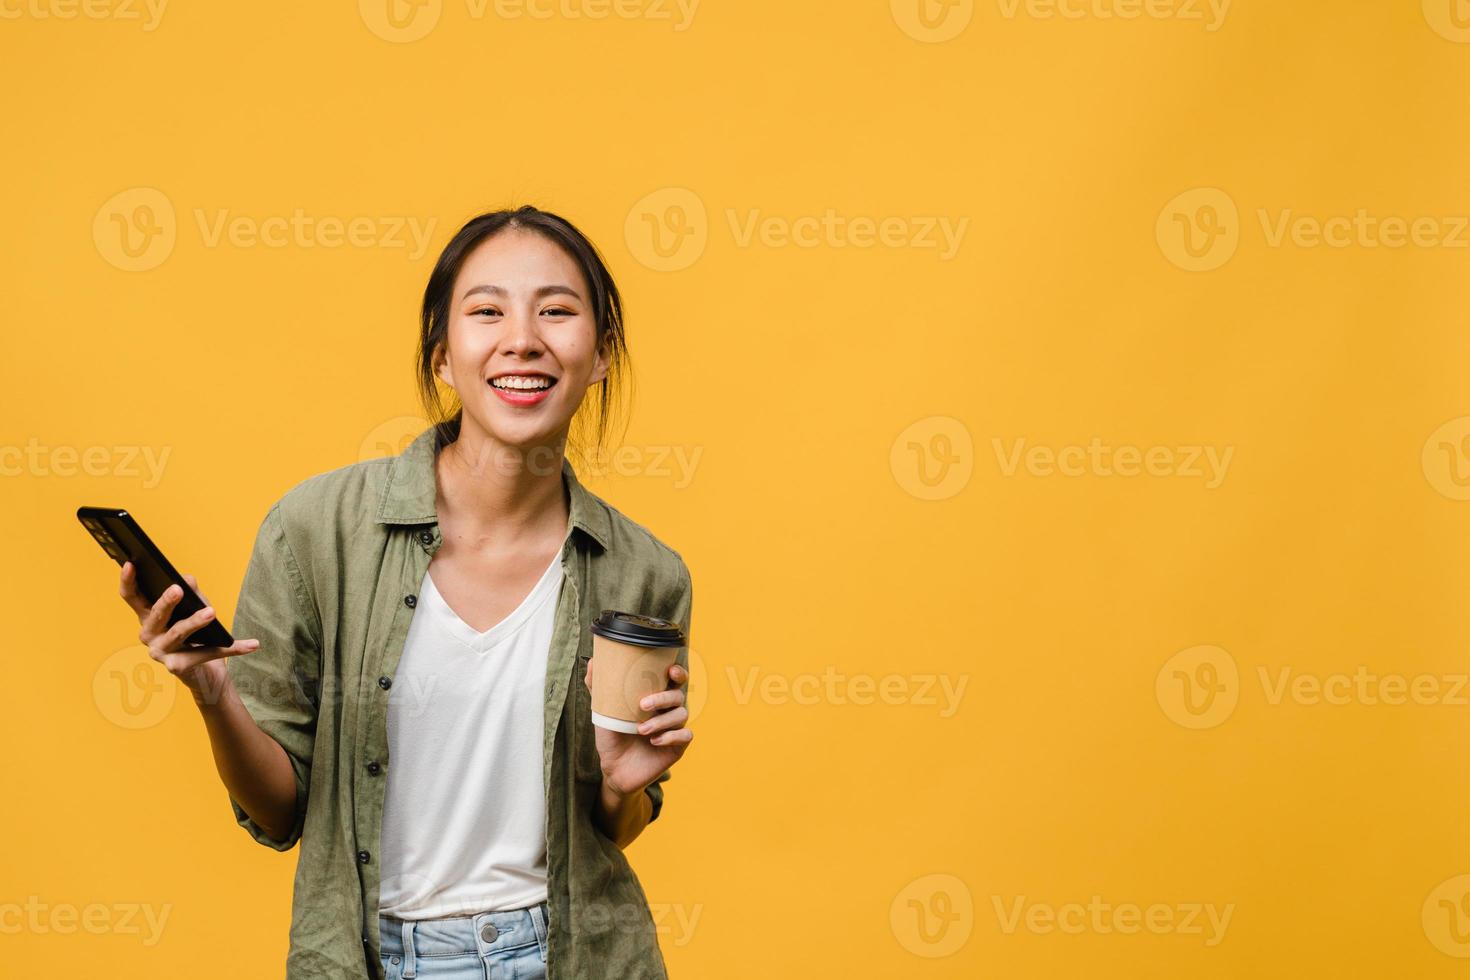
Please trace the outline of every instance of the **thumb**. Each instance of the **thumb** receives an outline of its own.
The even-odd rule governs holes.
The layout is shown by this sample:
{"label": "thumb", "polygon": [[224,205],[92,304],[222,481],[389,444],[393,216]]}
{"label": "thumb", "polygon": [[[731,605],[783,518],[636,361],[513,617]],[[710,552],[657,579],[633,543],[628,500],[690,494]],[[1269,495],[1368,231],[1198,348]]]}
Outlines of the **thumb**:
{"label": "thumb", "polygon": [[593,661],[589,659],[584,677],[584,684],[590,692],[592,688],[591,680],[593,668]]}

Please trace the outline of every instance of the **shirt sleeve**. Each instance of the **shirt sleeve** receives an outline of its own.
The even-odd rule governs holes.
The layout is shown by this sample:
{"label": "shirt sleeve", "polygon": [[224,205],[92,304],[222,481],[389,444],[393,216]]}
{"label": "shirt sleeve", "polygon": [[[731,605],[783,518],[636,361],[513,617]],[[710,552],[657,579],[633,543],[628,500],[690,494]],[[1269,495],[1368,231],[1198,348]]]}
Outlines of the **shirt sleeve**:
{"label": "shirt sleeve", "polygon": [[226,658],[228,673],[242,702],[259,727],[283,747],[292,767],[297,788],[293,826],[284,840],[273,839],[244,810],[231,794],[230,802],[237,821],[257,842],[282,852],[299,842],[304,824],[320,693],[321,660],[320,621],[285,534],[279,501],[270,510],[260,526],[243,580],[232,627],[235,639],[258,639],[260,645],[252,652]]}
{"label": "shirt sleeve", "polygon": [[[680,565],[681,586],[675,596],[673,608],[664,618],[680,624],[690,645],[680,650],[676,661],[688,674],[689,670],[688,656],[692,641],[692,635],[690,631],[692,604],[692,581],[686,565],[681,560]],[[663,784],[671,778],[671,770],[666,770],[644,789],[652,803],[649,821],[651,823],[658,818],[663,804],[664,789]],[[690,678],[685,684],[686,706],[689,693]]]}

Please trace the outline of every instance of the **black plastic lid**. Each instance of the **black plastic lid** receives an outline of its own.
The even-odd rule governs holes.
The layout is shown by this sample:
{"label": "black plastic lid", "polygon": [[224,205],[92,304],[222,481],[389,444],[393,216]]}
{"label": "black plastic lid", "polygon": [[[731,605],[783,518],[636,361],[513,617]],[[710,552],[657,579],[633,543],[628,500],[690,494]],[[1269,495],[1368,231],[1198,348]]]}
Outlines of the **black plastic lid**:
{"label": "black plastic lid", "polygon": [[603,611],[591,624],[591,631],[608,639],[631,645],[648,647],[667,648],[684,647],[688,641],[678,624],[659,618],[608,609]]}

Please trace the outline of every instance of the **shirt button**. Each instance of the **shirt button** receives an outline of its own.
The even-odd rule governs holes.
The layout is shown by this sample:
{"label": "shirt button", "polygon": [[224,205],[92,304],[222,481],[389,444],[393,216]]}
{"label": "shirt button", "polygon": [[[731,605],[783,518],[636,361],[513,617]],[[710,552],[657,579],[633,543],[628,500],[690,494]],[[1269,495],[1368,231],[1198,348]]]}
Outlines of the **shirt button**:
{"label": "shirt button", "polygon": [[494,924],[486,922],[482,927],[480,935],[483,941],[488,944],[494,942],[499,934]]}
{"label": "shirt button", "polygon": [[361,850],[357,852],[357,858],[359,863],[366,864],[370,861],[370,853],[366,850]]}
{"label": "shirt button", "polygon": [[366,766],[368,772],[372,775],[378,775],[381,770],[381,765],[377,760],[369,761]]}
{"label": "shirt button", "polygon": [[404,597],[404,604],[410,608],[415,607],[417,600],[415,595],[409,594]]}
{"label": "shirt button", "polygon": [[392,684],[392,679],[385,675],[378,677],[378,683],[380,687],[385,690],[389,689]]}
{"label": "shirt button", "polygon": [[431,531],[427,530],[420,531],[419,537],[421,542],[426,545],[432,543],[433,539],[433,535]]}

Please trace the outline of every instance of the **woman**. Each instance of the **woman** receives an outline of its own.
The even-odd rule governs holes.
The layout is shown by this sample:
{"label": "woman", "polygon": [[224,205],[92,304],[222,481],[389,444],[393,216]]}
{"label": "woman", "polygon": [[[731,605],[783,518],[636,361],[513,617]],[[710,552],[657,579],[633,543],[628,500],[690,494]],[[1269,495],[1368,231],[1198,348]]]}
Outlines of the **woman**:
{"label": "woman", "polygon": [[[213,616],[212,606],[168,628],[177,587],[150,606],[137,592],[132,566],[123,567],[121,593],[138,613],[149,652],[193,692],[237,820],[258,842],[281,851],[300,841],[287,978],[369,976],[396,978],[543,977],[666,977],[646,898],[622,851],[660,812],[668,771],[692,741],[685,701],[687,650],[668,671],[668,688],[643,702],[654,716],[631,735],[590,724],[591,622],[605,608],[673,620],[688,634],[692,595],[689,573],[680,555],[582,486],[563,451],[588,388],[597,385],[599,447],[626,358],[619,292],[593,245],[564,218],[530,207],[478,216],[461,229],[440,255],[424,294],[418,381],[433,424],[396,457],[358,463],[309,478],[274,503],[260,526],[234,618],[235,644],[228,648],[188,648],[184,639]],[[454,390],[452,415],[439,401],[438,382]]]}

